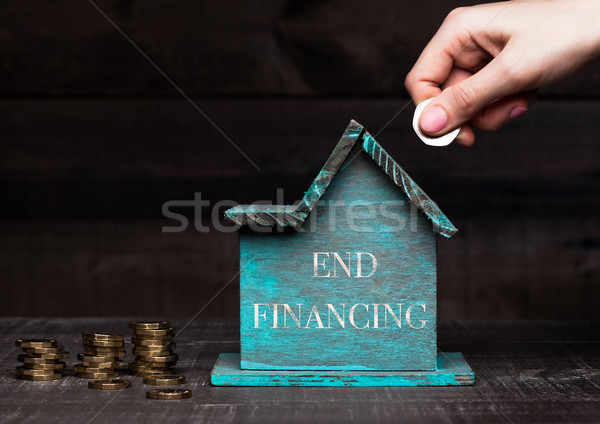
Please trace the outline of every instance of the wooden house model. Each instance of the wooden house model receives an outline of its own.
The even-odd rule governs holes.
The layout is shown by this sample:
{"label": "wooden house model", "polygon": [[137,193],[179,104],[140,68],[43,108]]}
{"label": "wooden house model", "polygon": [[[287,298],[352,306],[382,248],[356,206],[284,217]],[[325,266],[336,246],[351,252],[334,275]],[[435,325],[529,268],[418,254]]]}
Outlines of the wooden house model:
{"label": "wooden house model", "polygon": [[350,385],[448,385],[473,384],[474,376],[461,354],[438,352],[436,329],[436,277],[437,233],[449,238],[458,231],[441,210],[359,123],[351,121],[333,152],[300,202],[293,205],[240,205],[226,211],[226,218],[240,225],[240,354],[221,354],[210,378],[214,385],[278,386],[295,385],[321,386]]}

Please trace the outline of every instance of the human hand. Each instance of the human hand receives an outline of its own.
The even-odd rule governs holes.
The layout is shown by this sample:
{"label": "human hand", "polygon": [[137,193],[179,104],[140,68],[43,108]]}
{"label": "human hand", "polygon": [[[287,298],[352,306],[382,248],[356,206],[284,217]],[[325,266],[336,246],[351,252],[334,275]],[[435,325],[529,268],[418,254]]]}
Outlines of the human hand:
{"label": "human hand", "polygon": [[472,128],[495,131],[525,112],[536,97],[536,89],[540,86],[568,75],[594,58],[600,51],[600,0],[515,0],[457,9],[451,12],[427,46],[406,78],[406,87],[416,104],[433,97],[437,97],[425,108],[420,121],[421,130],[431,136],[440,136],[462,125],[457,141],[470,147],[476,141]]}

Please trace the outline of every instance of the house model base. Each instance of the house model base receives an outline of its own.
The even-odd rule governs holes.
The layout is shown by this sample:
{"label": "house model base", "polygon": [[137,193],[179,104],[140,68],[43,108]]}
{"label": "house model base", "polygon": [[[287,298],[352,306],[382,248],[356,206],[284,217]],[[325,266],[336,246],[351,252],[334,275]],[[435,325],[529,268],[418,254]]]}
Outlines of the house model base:
{"label": "house model base", "polygon": [[446,353],[439,352],[437,358],[437,370],[429,371],[326,371],[244,370],[240,369],[240,353],[221,353],[211,374],[211,383],[215,386],[237,386],[284,387],[294,386],[313,387],[356,387],[393,386],[447,386],[470,385],[474,384],[474,373],[461,354],[456,352]]}
{"label": "house model base", "polygon": [[447,240],[458,231],[437,205],[375,140],[361,124],[351,121],[329,158],[301,200],[294,205],[239,205],[226,211],[226,218],[240,226],[240,354],[222,354],[213,369],[211,383],[220,386],[438,386],[474,384],[474,374],[460,353],[441,353],[437,346],[437,256],[438,234]]}

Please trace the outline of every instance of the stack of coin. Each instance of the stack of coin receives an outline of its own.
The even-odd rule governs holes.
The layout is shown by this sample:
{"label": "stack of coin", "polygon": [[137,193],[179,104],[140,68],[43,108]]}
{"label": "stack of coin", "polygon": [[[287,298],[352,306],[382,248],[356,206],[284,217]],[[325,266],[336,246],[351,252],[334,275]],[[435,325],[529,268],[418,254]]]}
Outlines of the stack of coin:
{"label": "stack of coin", "polygon": [[17,356],[18,361],[24,365],[17,367],[18,377],[23,380],[42,381],[56,380],[62,378],[62,371],[65,367],[65,363],[60,359],[66,359],[69,355],[55,340],[47,339],[20,339],[15,342],[16,346],[21,347],[25,353]]}
{"label": "stack of coin", "polygon": [[116,334],[108,334],[84,332],[82,338],[84,352],[77,356],[81,363],[74,366],[77,376],[85,378],[104,379],[118,377],[119,373],[117,369],[125,364],[122,360],[125,356],[124,336]]}
{"label": "stack of coin", "polygon": [[136,356],[135,361],[129,364],[129,370],[134,375],[142,377],[165,375],[171,374],[171,368],[177,363],[178,355],[174,353],[175,345],[173,339],[175,332],[168,322],[139,322],[132,322],[128,325],[134,330],[134,334],[130,341],[134,344],[133,353]]}

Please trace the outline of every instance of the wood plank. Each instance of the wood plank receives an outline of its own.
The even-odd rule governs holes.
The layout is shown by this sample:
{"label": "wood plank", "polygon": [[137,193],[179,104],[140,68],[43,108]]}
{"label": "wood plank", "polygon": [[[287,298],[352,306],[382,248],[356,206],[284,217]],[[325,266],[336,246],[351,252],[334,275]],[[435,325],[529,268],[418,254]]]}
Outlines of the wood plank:
{"label": "wood plank", "polygon": [[525,318],[566,319],[576,315],[581,317],[594,315],[600,294],[594,282],[599,278],[600,260],[598,254],[600,235],[600,225],[594,218],[524,219],[512,219],[501,221],[478,218],[457,223],[460,232],[450,240],[441,240],[439,244],[439,311],[441,316]]}
{"label": "wood plank", "polygon": [[[55,382],[35,384],[16,380],[10,371],[17,364],[14,340],[20,337],[55,337],[73,353],[81,346],[80,332],[90,329],[128,334],[127,322],[135,317],[111,319],[101,318],[51,319],[45,318],[0,318],[0,325],[0,393],[0,406],[4,420],[26,424],[42,420],[51,424],[69,421],[118,422],[143,423],[168,420],[175,422],[223,422],[274,423],[291,419],[316,423],[333,421],[356,422],[373,421],[395,423],[401,417],[404,421],[426,423],[453,422],[475,423],[538,422],[594,422],[600,413],[600,403],[598,374],[600,337],[599,323],[587,321],[445,321],[440,323],[440,344],[458,346],[477,374],[478,382],[471,387],[321,388],[218,388],[210,386],[210,370],[220,352],[237,350],[238,321],[197,319],[193,321],[180,333],[178,342],[179,372],[186,375],[194,395],[193,399],[177,402],[151,402],[145,398],[146,387],[136,378],[132,388],[117,394],[88,390],[84,381],[73,376]],[[172,324],[181,330],[188,319],[174,320]],[[71,357],[69,367],[76,361]]]}
{"label": "wood plank", "polygon": [[[396,185],[359,145],[355,145],[332,181],[301,231],[277,233],[271,227],[268,233],[257,228],[240,233],[240,271],[241,368],[245,370],[435,370],[437,354],[436,313],[436,235],[431,221],[411,203],[403,190]],[[335,254],[348,267],[346,272],[335,258]]]}
{"label": "wood plank", "polygon": [[426,386],[454,386],[475,384],[475,376],[461,354],[456,352],[439,352],[437,356],[437,365],[434,370],[426,371],[319,371],[310,370],[302,371],[281,370],[277,371],[251,370],[240,369],[240,361],[241,355],[236,353],[221,353],[211,373],[211,384],[215,386],[268,387],[403,387]]}
{"label": "wood plank", "polygon": [[[174,199],[192,200],[196,191],[213,203],[224,198],[247,204],[259,199],[275,200],[278,187],[284,188],[283,201],[288,204],[300,199],[315,177],[351,117],[366,125],[375,135],[408,100],[337,100],[293,101],[271,100],[206,101],[198,104],[260,168],[260,173],[219,133],[185,101],[130,100],[124,101],[34,101],[20,100],[0,102],[5,144],[0,160],[0,196],[9,207],[2,208],[0,216],[6,219],[38,218],[155,219],[162,217],[162,203]],[[428,147],[419,141],[410,126],[412,106],[408,106],[376,139],[453,220],[458,216],[501,216],[505,215],[544,216],[550,213],[562,216],[584,215],[597,216],[600,209],[600,156],[597,151],[600,122],[596,117],[598,102],[539,102],[528,114],[498,133],[479,135],[477,144],[472,150],[453,145],[443,149]]]}
{"label": "wood plank", "polygon": [[[1,224],[4,243],[1,247],[0,273],[11,290],[0,297],[0,309],[3,315],[104,316],[149,315],[174,313],[179,316],[192,316],[202,310],[202,316],[239,316],[237,271],[239,265],[237,235],[232,233],[199,233],[193,230],[180,233],[163,233],[161,221],[137,222],[78,221],[5,222]],[[222,289],[221,294],[207,304]]]}
{"label": "wood plank", "polygon": [[[198,305],[186,293],[190,290],[204,301],[237,271],[237,241],[226,235],[205,236],[194,232],[163,236],[175,240],[168,253],[162,252],[162,226],[176,223],[162,221],[162,203],[174,199],[192,200],[195,192],[202,192],[212,203],[225,198],[241,202],[276,198],[276,187],[285,187],[283,203],[297,201],[313,179],[351,116],[377,130],[403,105],[404,100],[337,100],[309,101],[205,101],[200,104],[263,169],[259,174],[184,101],[131,100],[127,101],[0,101],[5,142],[0,159],[1,232],[3,236],[1,269],[11,294],[0,297],[0,308],[5,315],[32,314],[63,315],[79,314],[108,315],[124,314],[131,305],[130,299],[148,283],[153,294],[133,306],[140,314],[176,308],[183,315],[196,313]],[[527,115],[499,133],[482,135],[475,148],[431,149],[416,140],[410,128],[410,106],[377,139],[443,209],[461,231],[450,242],[440,244],[440,316],[447,317],[598,318],[598,252],[600,204],[597,101],[581,102],[540,102]],[[233,290],[219,307],[209,313],[233,317],[239,311]],[[100,298],[77,299],[76,293],[93,284]],[[168,284],[174,285],[167,296],[159,302],[156,295]],[[52,288],[61,287],[67,295],[56,295]],[[181,209],[191,219],[192,207]],[[127,296],[114,296],[122,287]]]}
{"label": "wood plank", "polygon": [[[121,316],[132,312],[141,315],[168,314],[191,317],[238,272],[239,248],[236,235],[229,233],[200,233],[192,228],[180,233],[162,233],[162,226],[172,224],[164,221],[114,221],[80,220],[76,221],[36,220],[32,221],[0,221],[0,231],[3,241],[0,245],[0,274],[6,287],[11,287],[0,298],[0,309],[4,315],[93,316]],[[498,221],[481,218],[455,219],[459,232],[451,240],[441,240],[438,244],[438,314],[443,318],[484,317],[489,318],[543,318],[600,319],[598,280],[598,249],[600,237],[600,225],[595,218],[559,217],[541,217],[521,218],[514,216]],[[235,277],[228,287],[207,307],[202,316],[236,317],[239,313],[238,281]],[[91,291],[93,296],[79,295]]]}
{"label": "wood plank", "polygon": [[[174,81],[190,96],[396,96],[405,94],[404,78],[423,48],[448,13],[455,7],[478,3],[483,1],[431,0],[418,2],[379,0],[370,1],[368,8],[360,1],[331,0],[327,2],[308,2],[300,0],[261,2],[252,1],[202,2],[191,0],[179,1],[176,8],[168,1],[135,2],[114,0],[96,0],[96,4]],[[58,1],[6,2],[0,6],[0,16],[5,17],[0,35],[3,63],[0,73],[0,92],[5,96],[166,96],[179,98],[179,94],[159,72],[88,2]],[[590,66],[576,75],[542,90],[546,95],[593,97],[600,95],[600,71],[598,66]],[[360,11],[360,24],[355,23],[355,11]]]}

